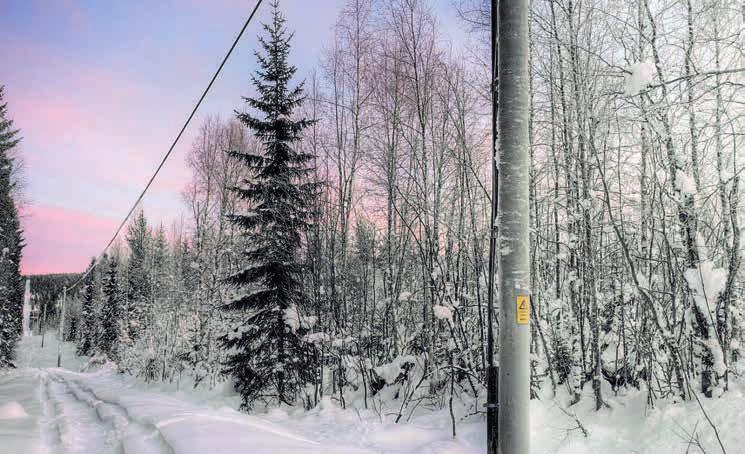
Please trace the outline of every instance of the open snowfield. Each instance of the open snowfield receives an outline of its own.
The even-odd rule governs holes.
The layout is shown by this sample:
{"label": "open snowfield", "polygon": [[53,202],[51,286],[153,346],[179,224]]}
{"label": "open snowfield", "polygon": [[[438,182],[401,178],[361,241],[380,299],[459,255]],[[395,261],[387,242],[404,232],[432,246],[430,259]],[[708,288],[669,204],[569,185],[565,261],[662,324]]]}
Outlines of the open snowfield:
{"label": "open snowfield", "polygon": [[[39,349],[39,336],[24,338],[19,349],[18,369],[0,376],[0,451],[4,454],[63,453],[211,453],[480,453],[484,452],[483,417],[469,417],[457,426],[458,436],[452,439],[448,411],[415,413],[409,422],[397,424],[383,411],[343,409],[327,398],[314,410],[275,409],[259,415],[249,415],[233,410],[239,400],[231,393],[219,390],[209,393],[179,391],[168,385],[147,385],[105,367],[86,373],[77,372],[87,361],[74,355],[74,346],[66,344],[63,349],[63,368],[56,368],[57,348],[54,336],[47,336],[45,348]],[[658,401],[654,409],[646,407],[646,392],[636,392],[607,399],[611,408],[594,413],[590,396],[564,413],[553,400],[531,401],[532,453],[722,453],[713,431],[696,402],[681,404]],[[718,431],[727,453],[742,452],[745,440],[741,416],[745,408],[745,397],[740,382],[723,398],[701,400]],[[576,420],[574,415],[588,433],[585,438]]]}

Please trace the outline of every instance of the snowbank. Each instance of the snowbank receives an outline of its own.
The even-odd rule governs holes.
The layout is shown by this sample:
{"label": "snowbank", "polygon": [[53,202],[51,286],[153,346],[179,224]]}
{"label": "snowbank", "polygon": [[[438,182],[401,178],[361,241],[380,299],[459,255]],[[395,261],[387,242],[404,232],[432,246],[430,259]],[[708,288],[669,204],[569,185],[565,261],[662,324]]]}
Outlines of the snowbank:
{"label": "snowbank", "polygon": [[0,420],[14,419],[25,418],[29,417],[24,408],[21,404],[15,401],[12,401],[7,403],[0,405]]}

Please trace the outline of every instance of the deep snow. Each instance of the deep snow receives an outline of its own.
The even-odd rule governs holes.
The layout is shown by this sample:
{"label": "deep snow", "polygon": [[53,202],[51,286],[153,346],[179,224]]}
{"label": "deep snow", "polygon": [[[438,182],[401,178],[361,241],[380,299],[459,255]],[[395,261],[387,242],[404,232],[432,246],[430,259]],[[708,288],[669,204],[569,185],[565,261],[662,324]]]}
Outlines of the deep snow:
{"label": "deep snow", "polygon": [[[463,410],[457,410],[457,438],[452,438],[448,409],[437,411],[419,409],[396,425],[392,414],[397,402],[370,400],[368,410],[350,394],[349,401],[358,407],[343,410],[328,396],[310,412],[289,408],[271,409],[255,416],[235,411],[240,399],[226,386],[209,392],[180,389],[170,384],[149,385],[104,366],[89,372],[79,373],[87,359],[76,357],[72,344],[64,344],[62,369],[55,368],[57,347],[53,335],[48,335],[42,351],[39,336],[23,338],[19,348],[17,362],[19,369],[0,375],[0,452],[9,454],[118,452],[133,453],[273,453],[484,453],[483,415],[464,417]],[[609,407],[595,413],[590,390],[580,403],[567,409],[563,392],[555,399],[533,400],[531,404],[532,453],[658,453],[703,452],[695,443],[700,443],[708,454],[722,451],[697,402],[677,403],[657,399],[653,408],[647,404],[647,391],[627,391],[616,396],[607,388],[605,397]],[[745,432],[741,426],[741,415],[745,409],[742,383],[735,379],[731,390],[721,398],[700,400],[716,426],[727,452],[736,454],[745,444]]]}

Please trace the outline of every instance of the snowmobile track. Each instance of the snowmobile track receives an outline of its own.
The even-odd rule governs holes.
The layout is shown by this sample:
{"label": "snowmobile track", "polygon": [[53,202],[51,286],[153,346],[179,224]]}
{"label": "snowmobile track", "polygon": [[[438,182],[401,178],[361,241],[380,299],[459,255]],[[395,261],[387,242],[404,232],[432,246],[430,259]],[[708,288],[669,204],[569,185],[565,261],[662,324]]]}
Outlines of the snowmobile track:
{"label": "snowmobile track", "polygon": [[[50,400],[54,407],[58,416],[58,426],[60,430],[61,451],[67,451],[72,450],[64,444],[64,436],[69,433],[73,437],[80,434],[79,427],[74,427],[81,424],[92,430],[86,437],[88,442],[92,442],[96,450],[105,447],[105,453],[124,454],[119,435],[115,427],[100,418],[95,408],[91,407],[88,403],[81,399],[61,380],[54,378],[50,380],[47,376],[45,380]],[[88,452],[92,447],[75,443],[77,449],[72,448],[73,451],[82,452]],[[83,409],[82,413],[70,412],[71,408],[77,406]]]}
{"label": "snowmobile track", "polygon": [[44,437],[50,445],[58,447],[54,452],[60,452],[62,445],[62,431],[59,422],[60,415],[58,413],[58,409],[52,399],[52,395],[49,386],[49,381],[47,373],[40,376],[40,384],[39,395],[45,422]]}
{"label": "snowmobile track", "polygon": [[121,448],[117,451],[126,454],[174,454],[174,451],[158,428],[151,423],[134,418],[128,409],[120,403],[104,399],[93,390],[79,381],[66,378],[60,375],[55,374],[52,379],[56,382],[64,385],[75,399],[93,409],[101,422],[106,424],[118,434]]}

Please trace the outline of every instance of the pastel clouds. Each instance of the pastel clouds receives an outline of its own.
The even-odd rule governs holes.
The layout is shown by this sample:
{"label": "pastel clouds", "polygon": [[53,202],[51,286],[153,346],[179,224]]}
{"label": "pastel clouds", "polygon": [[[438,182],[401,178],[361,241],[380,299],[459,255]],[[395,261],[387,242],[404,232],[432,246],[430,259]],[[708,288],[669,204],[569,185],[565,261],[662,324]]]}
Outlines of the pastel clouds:
{"label": "pastel clouds", "polygon": [[24,258],[22,265],[22,274],[58,273],[84,270],[92,256],[104,246],[117,226],[117,219],[98,216],[86,212],[48,205],[36,204],[28,207],[22,219],[22,226],[28,243],[24,251]]}

